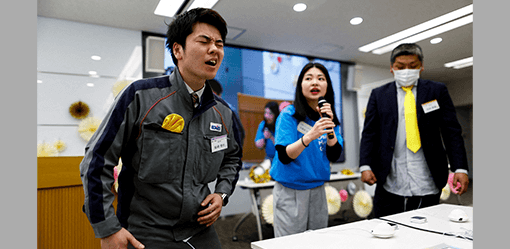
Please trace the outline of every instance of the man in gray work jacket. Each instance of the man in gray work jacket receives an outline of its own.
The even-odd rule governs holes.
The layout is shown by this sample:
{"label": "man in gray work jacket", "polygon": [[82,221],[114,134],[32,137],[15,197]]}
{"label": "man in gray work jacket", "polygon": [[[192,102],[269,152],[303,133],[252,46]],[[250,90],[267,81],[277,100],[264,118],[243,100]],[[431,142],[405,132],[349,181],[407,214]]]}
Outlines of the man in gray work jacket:
{"label": "man in gray work jacket", "polygon": [[[206,80],[214,78],[223,58],[223,45],[227,32],[226,23],[217,12],[207,9],[194,9],[177,17],[168,27],[167,46],[177,67],[171,75],[140,80],[129,85],[117,98],[100,126],[85,148],[85,155],[80,167],[85,195],[84,210],[103,248],[222,248],[213,225],[220,215],[222,206],[226,205],[238,179],[242,153],[236,122],[228,105],[214,95]],[[116,215],[112,204],[114,197],[111,188],[114,181],[113,169],[118,163],[122,157],[123,166],[118,179],[118,202]],[[209,190],[208,183],[216,181],[214,193]]]}

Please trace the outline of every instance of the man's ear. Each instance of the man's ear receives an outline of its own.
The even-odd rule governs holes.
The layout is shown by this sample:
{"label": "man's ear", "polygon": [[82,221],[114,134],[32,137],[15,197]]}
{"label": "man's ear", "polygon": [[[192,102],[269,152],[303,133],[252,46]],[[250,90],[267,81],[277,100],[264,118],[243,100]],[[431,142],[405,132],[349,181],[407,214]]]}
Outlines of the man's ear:
{"label": "man's ear", "polygon": [[183,49],[181,45],[176,42],[175,41],[172,47],[172,49],[173,53],[177,60],[178,60],[182,59],[183,53]]}

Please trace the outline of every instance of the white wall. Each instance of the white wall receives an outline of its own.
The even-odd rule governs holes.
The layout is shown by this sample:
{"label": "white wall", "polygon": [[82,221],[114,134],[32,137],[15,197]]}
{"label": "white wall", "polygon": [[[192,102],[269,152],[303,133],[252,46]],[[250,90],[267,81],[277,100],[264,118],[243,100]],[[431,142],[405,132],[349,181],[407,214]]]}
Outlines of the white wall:
{"label": "white wall", "polygon": [[[117,80],[141,78],[141,32],[81,23],[42,17],[37,17],[37,79],[43,82],[37,84],[37,143],[52,143],[58,140],[64,141],[68,147],[58,156],[83,156],[86,142],[78,133],[78,126],[81,120],[73,118],[69,112],[69,108],[72,103],[79,101],[85,102],[91,109],[89,117],[103,118],[109,105],[113,99],[112,87]],[[96,78],[89,77],[88,72],[92,70],[96,71],[100,77]],[[103,58],[99,61],[91,60],[91,55],[98,55]],[[88,87],[85,83],[94,83],[94,87]]]}

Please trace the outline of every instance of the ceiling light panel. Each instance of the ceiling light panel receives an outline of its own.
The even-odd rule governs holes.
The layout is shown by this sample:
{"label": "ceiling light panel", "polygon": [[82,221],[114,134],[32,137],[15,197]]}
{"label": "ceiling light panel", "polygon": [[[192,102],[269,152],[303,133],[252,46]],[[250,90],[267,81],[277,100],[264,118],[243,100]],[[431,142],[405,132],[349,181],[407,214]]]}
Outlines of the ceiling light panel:
{"label": "ceiling light panel", "polygon": [[202,8],[207,8],[212,9],[214,6],[218,1],[219,0],[195,0],[189,7],[187,10],[189,10],[188,11],[192,9],[201,7]]}
{"label": "ceiling light panel", "polygon": [[358,49],[359,51],[364,52],[369,52],[373,50],[384,46],[390,44],[394,43],[405,38],[419,33],[437,26],[448,22],[456,19],[463,16],[473,13],[473,4],[467,6],[446,14],[423,23],[412,27],[394,34],[371,43],[363,46]]}
{"label": "ceiling light panel", "polygon": [[391,51],[400,44],[405,43],[414,43],[437,35],[448,31],[462,26],[473,22],[473,15],[470,15],[454,21],[440,26],[426,31],[410,37],[399,41],[378,49],[373,50],[372,53],[380,55]]}
{"label": "ceiling light panel", "polygon": [[449,68],[453,67],[454,69],[458,69],[473,65],[473,57],[469,57],[467,58],[451,62],[444,64],[445,67]]}
{"label": "ceiling light panel", "polygon": [[173,17],[178,12],[185,0],[160,0],[154,12],[154,14],[162,16]]}

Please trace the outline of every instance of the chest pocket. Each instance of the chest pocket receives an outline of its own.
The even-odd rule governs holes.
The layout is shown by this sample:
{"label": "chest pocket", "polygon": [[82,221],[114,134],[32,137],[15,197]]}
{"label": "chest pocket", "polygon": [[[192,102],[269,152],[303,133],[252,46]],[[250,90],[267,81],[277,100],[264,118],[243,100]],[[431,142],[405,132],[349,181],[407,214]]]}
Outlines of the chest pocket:
{"label": "chest pocket", "polygon": [[[212,147],[211,140],[214,138],[219,136],[217,132],[216,134],[208,134],[204,135],[203,140],[201,144],[201,157],[203,160],[203,162],[196,166],[194,170],[195,178],[199,183],[205,184],[211,182],[215,180],[218,172],[223,160],[225,151],[229,148],[213,152],[212,151]],[[226,141],[228,145],[228,136]]]}
{"label": "chest pocket", "polygon": [[174,133],[155,126],[145,125],[143,128],[143,143],[141,151],[140,168],[139,167],[138,177],[142,182],[151,183],[166,183],[181,178],[183,172],[184,164],[185,147],[182,143],[183,139],[183,135],[180,133]]}

